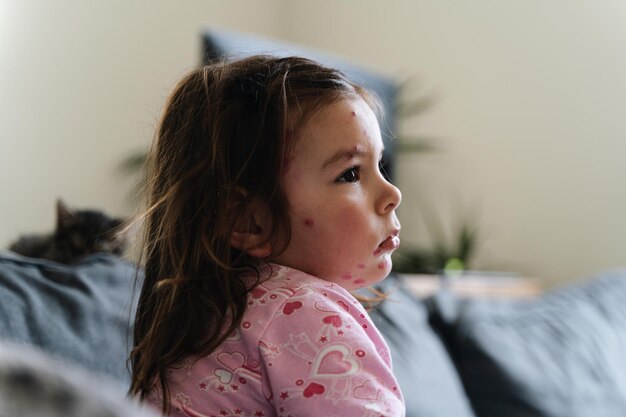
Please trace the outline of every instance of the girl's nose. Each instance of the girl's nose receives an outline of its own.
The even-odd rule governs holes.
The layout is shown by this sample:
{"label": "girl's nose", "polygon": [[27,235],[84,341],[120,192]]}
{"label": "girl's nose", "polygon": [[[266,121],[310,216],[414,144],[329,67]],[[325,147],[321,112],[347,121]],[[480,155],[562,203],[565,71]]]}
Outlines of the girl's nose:
{"label": "girl's nose", "polygon": [[377,209],[380,214],[386,214],[396,209],[400,205],[402,198],[401,192],[396,186],[385,180],[384,181],[384,190],[379,201]]}

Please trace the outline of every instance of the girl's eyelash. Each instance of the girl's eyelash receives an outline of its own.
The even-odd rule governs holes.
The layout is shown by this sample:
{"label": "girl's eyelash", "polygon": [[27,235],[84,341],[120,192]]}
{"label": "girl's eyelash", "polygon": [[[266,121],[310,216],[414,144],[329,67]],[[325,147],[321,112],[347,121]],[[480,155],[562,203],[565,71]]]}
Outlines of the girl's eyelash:
{"label": "girl's eyelash", "polygon": [[360,166],[354,166],[345,171],[338,177],[336,181],[338,182],[347,183],[352,183],[356,182],[360,180]]}

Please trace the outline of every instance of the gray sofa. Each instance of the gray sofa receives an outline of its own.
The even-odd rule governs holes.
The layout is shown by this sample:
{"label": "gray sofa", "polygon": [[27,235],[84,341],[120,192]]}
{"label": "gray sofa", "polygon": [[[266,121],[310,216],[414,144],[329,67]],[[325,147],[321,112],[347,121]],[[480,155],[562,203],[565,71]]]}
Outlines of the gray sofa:
{"label": "gray sofa", "polygon": [[[561,288],[534,299],[523,301],[461,299],[445,291],[424,299],[414,298],[403,286],[403,282],[393,275],[382,283],[383,288],[391,294],[390,299],[370,314],[390,346],[395,371],[405,396],[409,417],[567,417],[626,416],[626,271],[611,271],[572,286]],[[122,403],[129,379],[126,364],[136,268],[132,264],[113,256],[102,254],[93,255],[72,266],[21,257],[10,253],[0,253],[0,344],[10,341],[40,348],[48,354],[89,372],[97,380],[116,389]]]}
{"label": "gray sofa", "polygon": [[[543,417],[611,417],[626,416],[626,270],[612,270],[528,300],[462,299],[445,290],[425,299],[415,299],[404,289],[395,290],[393,298],[372,315],[390,345],[396,373],[405,392],[408,416]],[[395,279],[391,278],[384,286],[393,286]]]}

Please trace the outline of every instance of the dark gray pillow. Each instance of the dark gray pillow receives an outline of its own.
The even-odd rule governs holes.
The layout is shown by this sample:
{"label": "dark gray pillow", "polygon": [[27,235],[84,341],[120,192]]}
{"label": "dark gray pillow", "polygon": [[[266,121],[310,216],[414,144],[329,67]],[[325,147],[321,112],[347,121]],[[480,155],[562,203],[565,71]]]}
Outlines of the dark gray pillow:
{"label": "dark gray pillow", "polygon": [[413,297],[406,288],[401,285],[401,281],[393,275],[383,282],[382,290],[389,293],[389,298],[379,307],[370,312],[371,317],[390,347],[394,371],[404,395],[408,417],[475,417],[463,390],[460,379],[443,345],[436,334],[429,325],[426,307],[422,301]]}
{"label": "dark gray pillow", "polygon": [[562,288],[530,301],[461,301],[443,292],[433,299],[434,312],[433,321],[441,333],[455,361],[475,411],[479,417],[579,417],[626,416],[626,271],[613,271],[582,283]]}
{"label": "dark gray pillow", "polygon": [[73,265],[65,265],[47,261],[23,257],[8,252],[0,254],[0,340],[36,346],[53,355],[77,363],[93,372],[107,376],[124,384],[124,389],[128,387],[129,375],[126,365],[130,344],[129,321],[134,310],[131,300],[136,269],[134,265],[115,256],[107,254],[92,255]]}
{"label": "dark gray pillow", "polygon": [[142,408],[137,404],[118,392],[117,386],[111,386],[109,382],[69,363],[52,359],[46,353],[34,348],[0,342],[0,416],[5,417],[158,417],[148,406]]}

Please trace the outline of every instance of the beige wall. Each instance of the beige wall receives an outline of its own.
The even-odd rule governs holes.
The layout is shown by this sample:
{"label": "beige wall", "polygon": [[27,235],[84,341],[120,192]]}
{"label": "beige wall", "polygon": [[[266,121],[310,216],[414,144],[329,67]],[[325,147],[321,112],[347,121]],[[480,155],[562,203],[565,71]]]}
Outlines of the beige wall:
{"label": "beige wall", "polygon": [[0,0],[0,186],[2,190],[0,245],[22,233],[51,229],[53,200],[60,195],[76,206],[100,207],[117,214],[130,211],[126,198],[132,183],[115,171],[116,164],[127,154],[148,144],[156,116],[172,83],[199,58],[198,30],[209,25],[284,38],[335,52],[396,78],[416,78],[416,91],[437,96],[436,106],[417,121],[404,126],[407,131],[437,137],[443,152],[429,156],[402,155],[398,180],[405,194],[401,213],[404,240],[419,242],[427,239],[418,211],[428,205],[445,220],[459,218],[466,210],[476,212],[484,239],[478,267],[518,271],[553,284],[586,276],[605,268],[626,264],[626,223],[621,216],[626,210],[626,125],[622,117],[626,105],[626,8],[620,0],[602,2],[557,0],[538,2],[481,0],[473,1],[287,1],[121,1],[109,2]]}
{"label": "beige wall", "polygon": [[115,214],[125,214],[131,211],[128,196],[134,182],[117,170],[120,161],[133,152],[144,148],[149,143],[155,122],[170,87],[185,72],[200,60],[200,30],[207,26],[218,26],[277,36],[282,23],[278,0],[250,1],[187,0],[183,2],[164,0],[127,1],[39,0],[0,0],[0,176],[1,202],[0,207],[0,246],[3,247],[21,233],[47,231],[53,228],[55,199],[60,196],[73,206],[101,208]]}
{"label": "beige wall", "polygon": [[618,0],[601,2],[560,0],[538,1],[392,1],[340,2],[329,0],[312,2],[299,1],[291,9],[293,39],[336,51],[397,78],[413,77],[417,81],[415,91],[434,95],[439,99],[434,108],[410,126],[410,131],[437,137],[444,152],[426,157],[402,156],[399,183],[405,194],[401,214],[404,225],[403,238],[423,241],[426,233],[417,213],[426,206],[446,219],[457,218],[467,211],[477,213],[484,240],[478,267],[516,271],[539,278],[550,284],[583,277],[608,267],[626,265],[626,100],[626,4]]}

